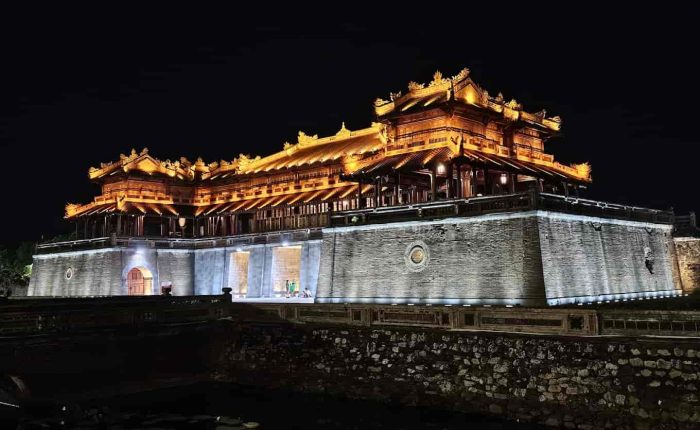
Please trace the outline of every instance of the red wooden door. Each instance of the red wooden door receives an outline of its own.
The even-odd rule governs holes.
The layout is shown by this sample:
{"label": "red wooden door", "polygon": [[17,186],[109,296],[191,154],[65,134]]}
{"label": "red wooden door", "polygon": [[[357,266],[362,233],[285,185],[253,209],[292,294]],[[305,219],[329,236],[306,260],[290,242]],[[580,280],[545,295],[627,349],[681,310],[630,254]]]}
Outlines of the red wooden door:
{"label": "red wooden door", "polygon": [[142,272],[137,268],[135,268],[128,272],[127,279],[128,295],[144,295],[144,289],[145,281]]}

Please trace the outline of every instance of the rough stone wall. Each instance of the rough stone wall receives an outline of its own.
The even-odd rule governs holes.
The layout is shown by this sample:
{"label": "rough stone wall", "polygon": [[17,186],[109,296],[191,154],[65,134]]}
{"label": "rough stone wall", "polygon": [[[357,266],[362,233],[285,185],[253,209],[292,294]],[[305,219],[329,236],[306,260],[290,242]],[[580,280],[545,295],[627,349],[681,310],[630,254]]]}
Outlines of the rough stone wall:
{"label": "rough stone wall", "polygon": [[[329,229],[324,230],[318,288],[316,300],[324,302],[353,302],[418,303],[422,302],[523,304],[544,305],[544,285],[540,252],[537,219],[534,213],[497,215],[432,221],[399,223]],[[415,245],[423,247],[426,254],[423,267],[412,267],[408,254]]]}
{"label": "rough stone wall", "polygon": [[[194,253],[191,251],[185,251],[157,250],[159,280],[162,282],[172,282],[172,294],[178,296],[194,294],[194,279],[193,275]],[[154,286],[156,289],[155,293],[160,295],[160,283]]]}
{"label": "rough stone wall", "polygon": [[314,296],[317,290],[321,253],[321,241],[308,241],[303,244],[302,248],[301,271],[301,291],[308,287]]}
{"label": "rough stone wall", "polygon": [[569,303],[575,301],[585,301],[589,299],[606,300],[620,298],[631,293],[651,296],[655,294],[666,295],[675,289],[673,279],[673,241],[671,235],[671,226],[569,215],[549,212],[538,217],[544,279],[549,304]]}
{"label": "rough stone wall", "polygon": [[700,287],[700,238],[675,238],[674,240],[678,261],[678,265],[680,273],[681,282],[684,292],[691,293]]}
{"label": "rough stone wall", "polygon": [[214,249],[196,250],[194,254],[195,291],[195,295],[221,294],[221,291],[224,286],[225,272],[228,266],[227,253],[222,247],[218,249]]}
{"label": "rough stone wall", "polygon": [[[122,284],[121,279],[122,260],[120,250],[114,249],[105,249],[96,251],[76,252],[35,256],[33,260],[33,271],[28,290],[28,296],[106,295],[120,294],[113,289]],[[67,280],[66,273],[70,267],[73,275]]]}
{"label": "rough stone wall", "polygon": [[567,338],[474,332],[462,332],[414,329],[381,329],[362,327],[281,324],[275,325],[237,325],[232,328],[230,343],[222,355],[221,376],[236,382],[345,396],[503,415],[509,418],[566,428],[589,429],[647,429],[651,428],[684,429],[698,428],[700,421],[700,341],[682,340],[606,338]]}
{"label": "rough stone wall", "polygon": [[264,267],[266,248],[263,246],[255,246],[247,249],[250,253],[248,265],[249,269],[248,274],[248,297],[254,298],[261,297],[262,293],[262,284],[266,267]]}

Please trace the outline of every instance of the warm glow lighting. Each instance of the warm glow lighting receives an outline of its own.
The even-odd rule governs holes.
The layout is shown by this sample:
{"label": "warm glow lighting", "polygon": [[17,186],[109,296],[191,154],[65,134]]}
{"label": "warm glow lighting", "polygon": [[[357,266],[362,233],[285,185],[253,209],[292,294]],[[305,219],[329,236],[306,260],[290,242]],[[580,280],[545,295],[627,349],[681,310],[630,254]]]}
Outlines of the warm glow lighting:
{"label": "warm glow lighting", "polygon": [[[507,102],[501,94],[493,96],[471,81],[469,69],[464,69],[454,76],[434,75],[430,83],[409,83],[408,92],[390,94],[390,100],[376,99],[375,112],[380,118],[394,111],[408,112],[420,107],[438,108],[444,102],[455,102],[474,112],[490,111],[495,122],[521,121],[528,137],[511,148],[504,144],[503,131],[497,128],[485,130],[462,118],[437,116],[429,123],[410,120],[401,129],[384,122],[376,122],[367,128],[351,131],[343,124],[336,134],[324,138],[299,132],[297,143],[284,143],[283,150],[264,158],[241,154],[231,161],[206,163],[201,159],[160,160],[150,155],[147,148],[120,155],[120,159],[89,168],[89,178],[102,182],[102,194],[88,204],[67,204],[65,217],[71,219],[113,213],[173,215],[184,232],[187,220],[179,217],[180,212],[189,216],[233,215],[237,212],[281,208],[274,216],[283,216],[292,205],[342,203],[338,206],[347,209],[348,200],[358,197],[360,179],[372,172],[389,170],[398,173],[429,169],[442,178],[451,177],[453,166],[450,160],[461,156],[493,167],[500,172],[492,177],[504,188],[512,190],[517,182],[515,174],[536,176],[555,175],[583,182],[591,182],[591,166],[587,163],[564,165],[555,161],[553,155],[543,152],[548,130],[558,131],[562,123],[559,117],[545,118],[545,112],[529,113],[515,99]],[[378,191],[372,184],[362,184],[362,195],[372,190],[377,194],[398,185],[385,183]],[[459,135],[444,135],[443,125],[463,130]],[[174,178],[172,189],[168,178]],[[150,177],[146,182],[138,176]],[[540,127],[535,130],[528,123]]]}

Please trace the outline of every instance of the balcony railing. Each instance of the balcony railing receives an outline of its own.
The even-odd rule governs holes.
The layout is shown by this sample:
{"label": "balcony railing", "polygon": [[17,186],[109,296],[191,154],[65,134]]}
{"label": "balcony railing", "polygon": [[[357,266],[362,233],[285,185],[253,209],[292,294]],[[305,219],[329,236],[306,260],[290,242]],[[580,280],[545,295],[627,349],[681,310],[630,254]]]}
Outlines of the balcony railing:
{"label": "balcony railing", "polygon": [[599,217],[667,224],[673,224],[673,212],[613,204],[532,191],[524,193],[439,201],[430,203],[350,211],[331,215],[331,226],[355,225],[453,217],[475,216],[492,213],[507,212],[514,212],[537,209]]}
{"label": "balcony railing", "polygon": [[610,218],[662,224],[674,224],[674,212],[601,202],[532,191],[522,193],[446,200],[418,204],[389,206],[339,212],[332,212],[256,220],[249,233],[222,237],[178,238],[154,237],[106,237],[65,242],[38,244],[37,253],[61,252],[138,244],[150,247],[191,249],[249,243],[274,243],[284,237],[290,237],[284,240],[305,240],[315,237],[320,238],[322,228],[329,227],[384,223],[419,220],[428,220],[453,217],[468,217],[494,213],[507,213],[531,210],[542,210],[605,218]]}

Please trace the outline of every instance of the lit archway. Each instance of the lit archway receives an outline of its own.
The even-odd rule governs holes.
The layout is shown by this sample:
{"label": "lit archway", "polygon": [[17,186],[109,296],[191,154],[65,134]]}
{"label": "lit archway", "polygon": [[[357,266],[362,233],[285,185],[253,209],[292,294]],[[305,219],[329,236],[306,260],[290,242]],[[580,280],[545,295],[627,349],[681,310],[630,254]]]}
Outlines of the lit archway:
{"label": "lit archway", "polygon": [[128,272],[127,277],[127,287],[128,295],[152,295],[153,279],[152,273],[147,269],[143,267],[135,267]]}

